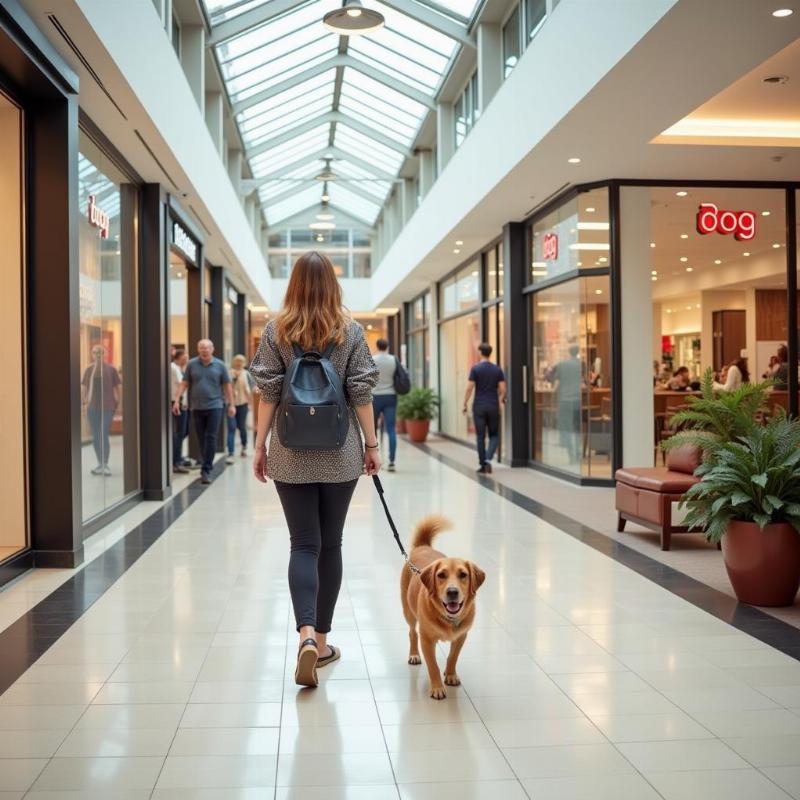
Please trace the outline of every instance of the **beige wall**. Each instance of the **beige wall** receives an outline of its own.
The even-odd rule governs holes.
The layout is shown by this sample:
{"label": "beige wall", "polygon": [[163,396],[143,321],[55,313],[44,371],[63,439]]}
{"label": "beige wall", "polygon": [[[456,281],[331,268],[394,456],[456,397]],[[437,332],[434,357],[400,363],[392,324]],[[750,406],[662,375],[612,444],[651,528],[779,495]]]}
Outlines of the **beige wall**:
{"label": "beige wall", "polygon": [[0,294],[0,339],[3,343],[4,367],[8,380],[0,398],[0,472],[0,559],[10,554],[5,548],[23,548],[26,542],[26,485],[24,420],[24,395],[25,375],[24,354],[23,280],[21,136],[21,112],[0,94],[0,188],[0,274],[3,290]]}

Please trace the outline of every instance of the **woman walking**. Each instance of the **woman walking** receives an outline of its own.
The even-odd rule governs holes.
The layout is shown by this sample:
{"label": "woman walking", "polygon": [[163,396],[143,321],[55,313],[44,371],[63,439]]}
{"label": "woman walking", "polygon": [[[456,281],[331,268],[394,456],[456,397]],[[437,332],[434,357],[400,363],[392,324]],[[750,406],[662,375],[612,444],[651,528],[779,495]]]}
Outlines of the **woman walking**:
{"label": "woman walking", "polygon": [[238,429],[241,443],[241,456],[246,458],[248,437],[247,428],[247,418],[252,395],[250,384],[250,375],[245,368],[246,360],[244,355],[239,354],[233,357],[229,371],[233,390],[233,400],[235,407],[235,416],[228,416],[227,445],[227,453],[226,464],[234,464],[235,436]]}
{"label": "woman walking", "polygon": [[[339,659],[339,649],[326,643],[342,579],[341,545],[344,522],[359,476],[376,474],[380,468],[371,394],[379,376],[360,325],[349,318],[342,306],[341,288],[328,257],[314,251],[303,254],[292,270],[282,310],[266,327],[250,371],[261,393],[253,468],[256,479],[266,483],[268,476],[274,480],[290,532],[289,585],[300,642],[295,679],[299,685],[317,686],[317,669]],[[342,384],[351,421],[341,446],[334,449],[296,449],[283,444],[276,411],[284,389],[284,377],[299,352],[327,355]],[[270,430],[269,453],[265,450]]]}

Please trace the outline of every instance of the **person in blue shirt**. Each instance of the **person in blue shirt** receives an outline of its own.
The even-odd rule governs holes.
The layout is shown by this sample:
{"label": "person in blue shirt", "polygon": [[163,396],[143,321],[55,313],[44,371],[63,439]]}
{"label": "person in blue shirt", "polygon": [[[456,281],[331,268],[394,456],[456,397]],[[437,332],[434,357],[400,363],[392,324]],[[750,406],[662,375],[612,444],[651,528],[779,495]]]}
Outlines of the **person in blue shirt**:
{"label": "person in blue shirt", "polygon": [[[500,406],[506,400],[506,383],[503,370],[490,360],[493,350],[490,344],[484,343],[478,347],[481,357],[480,362],[472,367],[464,399],[463,413],[467,413],[468,403],[474,391],[473,413],[477,442],[477,449],[480,465],[478,472],[487,474],[492,472],[491,462],[496,452],[499,441],[500,415]],[[489,445],[487,451],[486,444],[487,431],[489,438]]]}

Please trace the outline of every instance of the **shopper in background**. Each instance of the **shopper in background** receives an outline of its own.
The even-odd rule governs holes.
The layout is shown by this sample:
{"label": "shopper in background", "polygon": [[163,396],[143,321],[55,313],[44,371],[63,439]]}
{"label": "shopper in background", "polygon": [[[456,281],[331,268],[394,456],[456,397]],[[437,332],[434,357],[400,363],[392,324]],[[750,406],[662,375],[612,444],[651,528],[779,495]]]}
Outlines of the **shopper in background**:
{"label": "shopper in background", "polygon": [[774,389],[785,391],[788,387],[788,349],[786,345],[780,345],[776,354],[778,362],[771,376],[774,381]]}
{"label": "shopper in background", "polygon": [[232,360],[230,371],[235,409],[235,415],[228,418],[227,442],[227,454],[226,463],[230,464],[234,463],[235,435],[238,429],[240,435],[241,449],[241,456],[246,458],[248,437],[247,428],[247,420],[250,403],[252,399],[251,382],[251,377],[245,367],[246,359],[245,355],[237,354]]}
{"label": "shopper in background", "polygon": [[224,363],[213,356],[214,350],[213,342],[207,339],[202,339],[197,344],[198,356],[188,362],[182,379],[173,398],[173,412],[177,417],[180,413],[180,396],[188,390],[188,405],[202,453],[201,479],[204,484],[210,484],[218,434],[223,416],[223,410],[227,406],[228,417],[235,416],[236,410],[233,401],[233,395],[230,376]]}
{"label": "shopper in background", "polygon": [[690,385],[690,373],[688,368],[684,366],[680,366],[675,372],[666,387],[671,391],[687,391]]}
{"label": "shopper in background", "polygon": [[188,361],[188,355],[184,348],[172,348],[171,377],[171,398],[179,397],[180,411],[177,415],[173,414],[173,438],[172,459],[173,473],[190,473],[188,467],[184,465],[183,452],[183,443],[188,433],[189,414],[187,402],[187,395],[185,391],[178,396],[178,389],[182,381]]}
{"label": "shopper in background", "polygon": [[582,419],[581,396],[585,386],[585,366],[580,357],[580,346],[573,343],[568,348],[568,357],[555,365],[552,375],[553,388],[557,401],[557,415],[560,446],[566,449],[570,465],[580,465],[582,458]]}
{"label": "shopper in background", "polygon": [[[360,475],[376,475],[380,468],[371,395],[379,376],[360,325],[349,318],[342,305],[342,289],[328,256],[311,250],[300,257],[292,269],[282,310],[265,328],[250,370],[262,393],[259,409],[258,430],[253,466],[255,478],[265,484],[269,475],[275,483],[290,532],[289,586],[300,643],[295,674],[296,684],[318,686],[317,669],[340,658],[340,650],[326,644],[342,579],[342,535],[347,512]],[[318,450],[286,448],[273,425],[286,374],[295,358],[295,348],[302,352],[325,349],[333,343],[329,361],[341,380],[351,420],[344,440],[337,449]],[[268,455],[265,448],[268,434],[272,428]]]}
{"label": "shopper in background", "polygon": [[93,446],[97,462],[96,467],[91,470],[92,475],[112,475],[109,465],[110,449],[110,430],[115,410],[119,404],[121,379],[117,370],[113,365],[105,363],[106,350],[103,345],[97,344],[92,347],[93,364],[84,371],[81,383],[81,396],[92,432]]}
{"label": "shopper in background", "polygon": [[749,371],[747,365],[747,359],[740,357],[731,362],[725,369],[724,378],[720,375],[720,382],[714,382],[714,389],[718,391],[734,391],[741,387],[742,383],[747,383],[750,379]]}
{"label": "shopper in background", "polygon": [[[492,473],[491,463],[499,443],[500,413],[500,404],[505,402],[506,394],[506,384],[503,370],[490,360],[493,350],[490,344],[484,343],[478,347],[481,357],[480,362],[471,368],[464,400],[463,413],[467,413],[469,400],[474,391],[473,417],[476,430],[477,450],[479,461],[478,473]],[[487,432],[489,439],[488,451],[486,445]]]}
{"label": "shopper in background", "polygon": [[392,473],[395,469],[395,463],[397,443],[396,424],[397,395],[394,385],[395,376],[397,369],[397,358],[388,352],[389,342],[382,338],[377,340],[376,344],[378,352],[372,356],[379,373],[378,381],[373,393],[373,406],[375,418],[375,424],[377,429],[379,417],[383,414],[384,428],[389,438],[389,463],[387,469]]}

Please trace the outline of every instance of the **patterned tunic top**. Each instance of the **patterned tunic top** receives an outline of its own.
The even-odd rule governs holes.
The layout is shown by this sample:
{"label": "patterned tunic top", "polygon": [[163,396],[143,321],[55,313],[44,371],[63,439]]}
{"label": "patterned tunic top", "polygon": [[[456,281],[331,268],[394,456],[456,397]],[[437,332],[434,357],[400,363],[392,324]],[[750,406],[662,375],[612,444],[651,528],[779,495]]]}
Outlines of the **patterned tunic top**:
{"label": "patterned tunic top", "polygon": [[[350,423],[348,433],[343,446],[336,450],[291,450],[283,447],[276,432],[277,413],[273,418],[267,458],[267,473],[273,480],[289,483],[340,483],[357,479],[363,472],[363,449],[360,429],[353,408],[372,403],[372,391],[377,382],[378,372],[367,345],[361,325],[352,320],[347,327],[345,341],[333,349],[331,362],[341,378],[350,409]],[[262,402],[279,403],[286,369],[294,358],[292,346],[277,343],[274,321],[270,321],[264,329],[259,347],[250,368],[250,372],[261,392]]]}

